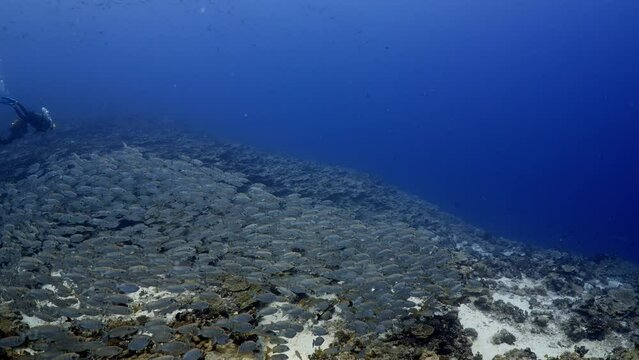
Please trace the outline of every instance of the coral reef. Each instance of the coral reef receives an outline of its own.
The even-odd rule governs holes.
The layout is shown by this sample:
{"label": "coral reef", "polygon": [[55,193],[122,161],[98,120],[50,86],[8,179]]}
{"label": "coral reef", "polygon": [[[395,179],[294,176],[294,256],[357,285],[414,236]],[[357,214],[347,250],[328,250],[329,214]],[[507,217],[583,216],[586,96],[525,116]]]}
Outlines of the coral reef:
{"label": "coral reef", "polygon": [[365,174],[269,154],[239,145],[223,143],[153,123],[137,122],[105,124],[91,130],[66,128],[41,138],[30,137],[2,149],[5,160],[0,164],[0,279],[0,357],[53,359],[94,358],[169,359],[405,359],[426,360],[576,358],[635,359],[639,333],[638,299],[639,273],[636,266],[611,258],[586,259],[559,251],[534,248],[491,235]]}

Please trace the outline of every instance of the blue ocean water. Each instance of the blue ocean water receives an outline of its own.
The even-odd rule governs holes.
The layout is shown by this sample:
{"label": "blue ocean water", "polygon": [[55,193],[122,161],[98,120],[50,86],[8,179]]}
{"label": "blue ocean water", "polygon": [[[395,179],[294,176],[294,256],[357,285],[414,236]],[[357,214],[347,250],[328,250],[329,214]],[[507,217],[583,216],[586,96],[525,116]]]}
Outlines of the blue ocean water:
{"label": "blue ocean water", "polygon": [[[592,255],[604,253],[639,261],[639,3],[632,1],[383,1],[379,0],[273,1],[226,0],[210,1],[75,1],[3,0],[0,15],[0,69],[6,92],[32,107],[48,106],[62,128],[66,119],[86,122],[87,129],[103,119],[137,115],[148,118],[172,119],[219,137],[302,158],[351,167],[375,175],[501,237]],[[13,116],[9,108],[0,110],[0,119],[8,126]]]}

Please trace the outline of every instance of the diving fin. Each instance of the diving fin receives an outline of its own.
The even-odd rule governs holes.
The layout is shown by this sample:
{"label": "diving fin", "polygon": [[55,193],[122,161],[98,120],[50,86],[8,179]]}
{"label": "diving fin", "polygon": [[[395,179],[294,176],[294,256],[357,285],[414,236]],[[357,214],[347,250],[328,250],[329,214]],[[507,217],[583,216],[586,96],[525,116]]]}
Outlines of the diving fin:
{"label": "diving fin", "polygon": [[0,103],[5,104],[12,105],[17,103],[17,100],[14,99],[9,97],[0,97]]}

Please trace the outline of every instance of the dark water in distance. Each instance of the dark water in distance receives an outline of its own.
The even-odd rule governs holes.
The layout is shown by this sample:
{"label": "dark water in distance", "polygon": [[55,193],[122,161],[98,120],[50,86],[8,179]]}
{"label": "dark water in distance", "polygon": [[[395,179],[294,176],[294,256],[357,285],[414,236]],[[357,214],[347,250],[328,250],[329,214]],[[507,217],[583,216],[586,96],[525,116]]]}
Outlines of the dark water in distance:
{"label": "dark water in distance", "polygon": [[[377,0],[273,1],[224,0],[212,1],[77,1],[2,0],[0,15],[0,54],[3,78],[10,94],[32,108],[46,105],[63,128],[65,118],[86,121],[87,129],[99,118],[131,115],[175,119],[219,137],[299,157],[351,167],[377,175],[494,234],[536,244],[592,254],[608,253],[639,261],[639,3],[635,1],[381,1]],[[9,108],[1,108],[0,120],[8,125],[13,115]]]}

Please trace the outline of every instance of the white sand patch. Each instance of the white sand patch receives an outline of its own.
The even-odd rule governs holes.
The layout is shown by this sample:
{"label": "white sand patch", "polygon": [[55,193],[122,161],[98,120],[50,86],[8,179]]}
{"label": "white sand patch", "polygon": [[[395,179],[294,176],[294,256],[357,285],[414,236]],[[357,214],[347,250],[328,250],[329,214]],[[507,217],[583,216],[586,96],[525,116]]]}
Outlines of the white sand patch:
{"label": "white sand patch", "polygon": [[[63,323],[67,320],[65,317],[61,317],[55,320],[51,321],[47,321],[40,318],[36,316],[30,316],[25,314],[21,312],[22,319],[21,322],[25,324],[30,328],[35,326],[48,325],[58,325]],[[53,303],[49,300],[36,300],[35,303],[37,308],[40,309],[44,307],[59,307]],[[75,296],[71,295],[66,297],[56,296],[59,300],[75,300],[75,303],[69,306],[71,308],[80,309],[80,302]],[[58,288],[51,284],[46,284],[42,286],[41,285],[41,289],[49,291],[56,295],[59,291]],[[52,272],[51,275],[53,277],[60,277],[62,272]]]}
{"label": "white sand patch", "polygon": [[[169,324],[175,321],[177,315],[183,312],[191,311],[189,309],[177,309],[170,313],[163,314],[162,318],[165,323]],[[125,318],[129,317],[134,318],[141,316],[145,316],[150,319],[156,319],[160,317],[157,314],[151,311],[142,310],[144,311],[139,311],[129,316],[122,316]]]}
{"label": "white sand patch", "polygon": [[[76,302],[68,307],[78,309],[80,308],[80,302],[75,295],[65,296],[56,296],[57,299],[62,300],[73,300]],[[44,306],[51,307],[59,307],[48,300],[45,301],[41,300],[36,300],[36,304],[39,308]],[[59,291],[54,285],[50,284],[46,284],[41,287],[41,289],[49,291],[57,295]]]}
{"label": "white sand patch", "polygon": [[35,302],[37,307],[39,308],[46,307],[59,307],[56,305],[48,300],[36,300]]}
{"label": "white sand patch", "polygon": [[[478,333],[478,338],[472,343],[472,350],[474,354],[481,353],[484,359],[491,359],[495,356],[516,348],[522,349],[529,348],[540,358],[547,356],[558,356],[567,351],[572,351],[575,345],[585,346],[589,351],[587,356],[600,357],[606,357],[616,346],[630,346],[628,342],[620,336],[616,334],[611,335],[603,341],[583,341],[576,343],[571,341],[561,332],[556,323],[550,323],[545,333],[540,333],[529,324],[517,324],[513,325],[495,319],[487,315],[470,305],[462,304],[459,308],[459,318],[463,328],[474,328]],[[494,345],[491,341],[493,335],[501,329],[505,329],[514,335],[517,339],[513,345],[504,344]]]}
{"label": "white sand patch", "polygon": [[163,299],[167,299],[177,298],[177,295],[167,291],[162,291],[155,287],[140,287],[136,292],[130,293],[125,295],[131,298],[134,303],[141,303],[155,301]]}
{"label": "white sand patch", "polygon": [[[336,315],[330,320],[323,320],[316,322],[309,320],[303,324],[304,328],[302,332],[297,333],[293,338],[287,339],[287,345],[290,350],[282,354],[287,355],[289,359],[299,359],[298,355],[304,360],[309,358],[317,349],[324,350],[328,348],[331,343],[335,340],[335,335],[330,332],[335,322],[340,320]],[[266,325],[282,321],[293,321],[279,308],[286,303],[280,302],[275,302],[270,304],[270,306],[279,309],[276,313],[262,317],[258,325]],[[313,340],[318,337],[312,333],[312,326],[321,326],[328,330],[328,334],[322,336],[324,342],[321,346],[313,347]],[[275,346],[269,342],[267,337],[264,341],[265,347],[271,348]]]}
{"label": "white sand patch", "polygon": [[419,310],[423,304],[424,304],[425,300],[417,297],[412,296],[410,297],[406,300],[415,304],[416,305],[411,308]]}
{"label": "white sand patch", "polygon": [[526,253],[522,251],[510,250],[506,250],[501,253],[505,256],[508,257],[515,255],[520,256],[526,256]]}
{"label": "white sand patch", "polygon": [[44,325],[45,325],[49,323],[35,316],[29,316],[21,312],[22,322],[25,324],[30,328],[32,327]]}
{"label": "white sand patch", "polygon": [[[55,294],[58,294],[59,291],[58,288],[51,284],[46,284],[41,287],[42,289],[50,291]],[[67,300],[71,299],[74,300],[79,303],[79,301],[74,295],[70,295],[65,297],[63,296],[56,296],[58,299],[63,300]]]}
{"label": "white sand patch", "polygon": [[[489,317],[480,311],[462,303],[459,309],[459,318],[461,323],[464,328],[474,328],[478,333],[478,338],[472,343],[472,349],[474,354],[481,353],[484,359],[491,359],[497,355],[503,354],[509,350],[517,348],[523,348],[530,347],[532,351],[536,353],[539,358],[545,355],[556,356],[564,352],[566,348],[560,347],[554,337],[542,334],[531,334],[527,337],[512,326],[504,322],[500,322]],[[494,345],[491,341],[492,336],[501,329],[505,329],[514,335],[517,339],[514,346],[506,344]]]}
{"label": "white sand patch", "polygon": [[565,312],[561,312],[554,308],[553,302],[556,300],[562,300],[577,301],[576,297],[560,295],[553,292],[547,291],[545,295],[532,294],[528,295],[520,295],[522,290],[528,290],[540,288],[545,289],[544,283],[540,280],[534,280],[524,276],[522,279],[517,279],[502,277],[496,280],[503,287],[493,293],[492,296],[493,301],[501,300],[505,302],[513,305],[525,311],[531,311],[530,305],[532,300],[536,301],[540,307],[536,307],[537,310],[542,310],[551,312],[559,318],[566,318]]}
{"label": "white sand patch", "polygon": [[585,283],[590,287],[595,287],[601,290],[605,290],[623,287],[626,285],[624,283],[618,280],[610,278],[609,278],[604,281],[603,282],[598,279],[591,280],[589,283]]}
{"label": "white sand patch", "polygon": [[334,294],[321,294],[323,295],[315,296],[315,298],[332,301],[337,300],[338,300],[338,297]]}
{"label": "white sand patch", "polygon": [[625,284],[615,279],[610,279],[609,277],[608,282],[606,288],[610,289],[613,288],[617,288],[625,286],[623,285]]}
{"label": "white sand patch", "polygon": [[[134,293],[128,294],[132,301],[128,308],[138,308],[147,303],[154,301],[165,299],[171,299],[176,300],[188,298],[195,296],[193,292],[187,291],[177,294],[166,291],[162,291],[154,287],[142,287]],[[174,322],[177,314],[191,310],[187,308],[180,308],[169,313],[161,314],[157,311],[139,310],[127,315],[112,314],[110,315],[94,315],[96,316],[83,315],[77,318],[77,320],[92,319],[107,322],[117,320],[133,320],[138,317],[143,315],[151,319],[161,318],[168,324]],[[22,312],[22,322],[30,327],[42,325],[62,324],[67,318],[62,317],[53,321],[46,321],[35,316],[28,316]],[[35,303],[38,308],[47,307],[58,307],[49,300],[37,300]],[[65,300],[71,299],[76,300],[75,304],[70,305],[71,308],[79,309],[81,304],[79,300],[74,296],[68,296],[66,297],[58,297],[58,299]],[[58,290],[55,286],[48,284],[41,287],[44,289],[57,294]]]}
{"label": "white sand patch", "polygon": [[46,284],[41,287],[43,290],[47,290],[52,292],[57,294],[58,290],[55,286],[50,284]]}
{"label": "white sand patch", "polygon": [[[315,351],[317,349],[325,350],[329,344],[335,340],[334,336],[330,334],[324,335],[325,342],[320,347],[313,347],[313,340],[317,337],[312,333],[309,322],[305,324],[304,330],[288,341],[287,345],[291,349],[286,353],[290,359],[297,359],[296,350],[302,357],[302,359],[308,359]],[[318,323],[317,325],[322,325]]]}
{"label": "white sand patch", "polygon": [[471,247],[471,249],[483,256],[491,255],[479,245],[477,244],[473,244]]}
{"label": "white sand patch", "polygon": [[36,316],[32,316],[26,315],[27,314],[21,312],[22,319],[22,323],[26,324],[29,328],[37,326],[46,325],[58,325],[63,323],[66,319],[67,318],[61,318],[57,320],[49,322],[42,319]]}
{"label": "white sand patch", "polygon": [[14,351],[16,355],[27,356],[31,356],[31,357],[35,356],[38,352],[30,348],[21,348],[20,349],[16,349],[12,350]]}
{"label": "white sand patch", "polygon": [[538,287],[543,287],[543,283],[539,280],[534,280],[527,277],[523,275],[522,279],[517,279],[502,277],[496,280],[499,283],[509,288],[514,289],[518,288],[521,289],[532,289]]}
{"label": "white sand patch", "polygon": [[[145,304],[151,302],[166,299],[178,300],[191,298],[196,295],[192,291],[187,291],[177,294],[166,291],[159,290],[157,287],[140,287],[136,292],[127,294],[132,300],[132,304],[128,306],[134,308]],[[159,317],[159,312],[146,310],[140,310],[130,315],[123,316],[119,314],[120,318],[135,318],[143,315],[151,319],[155,319]],[[161,318],[168,324],[173,322],[179,313],[189,311],[190,309],[182,308],[166,314],[162,314]]]}
{"label": "white sand patch", "polygon": [[77,288],[77,284],[76,286],[74,283],[67,280],[64,280],[62,285],[69,289],[73,289]]}
{"label": "white sand patch", "polygon": [[530,309],[530,303],[528,299],[524,296],[514,294],[510,293],[493,293],[492,295],[493,301],[501,300],[518,308],[529,313]]}

